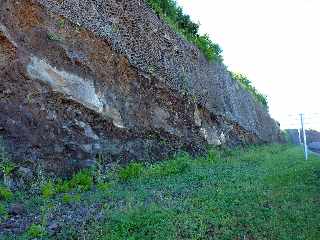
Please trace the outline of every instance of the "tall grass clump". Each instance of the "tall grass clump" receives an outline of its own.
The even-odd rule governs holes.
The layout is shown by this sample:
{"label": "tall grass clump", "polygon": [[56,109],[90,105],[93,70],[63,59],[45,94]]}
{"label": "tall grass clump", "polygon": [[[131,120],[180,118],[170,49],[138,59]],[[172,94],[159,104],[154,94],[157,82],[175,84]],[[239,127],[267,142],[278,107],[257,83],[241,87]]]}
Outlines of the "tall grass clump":
{"label": "tall grass clump", "polygon": [[119,177],[120,181],[124,182],[129,180],[131,179],[135,179],[141,176],[143,172],[144,168],[143,164],[139,163],[130,163],[128,166],[124,167],[122,167],[119,171]]}
{"label": "tall grass clump", "polygon": [[196,45],[206,57],[208,61],[218,61],[222,62],[222,50],[219,45],[211,40],[207,34],[203,35],[199,34],[199,24],[193,22],[190,18],[191,17],[183,12],[182,8],[178,6],[174,0],[147,0],[147,2],[151,8],[171,26],[174,30],[182,35],[186,39],[190,42]]}

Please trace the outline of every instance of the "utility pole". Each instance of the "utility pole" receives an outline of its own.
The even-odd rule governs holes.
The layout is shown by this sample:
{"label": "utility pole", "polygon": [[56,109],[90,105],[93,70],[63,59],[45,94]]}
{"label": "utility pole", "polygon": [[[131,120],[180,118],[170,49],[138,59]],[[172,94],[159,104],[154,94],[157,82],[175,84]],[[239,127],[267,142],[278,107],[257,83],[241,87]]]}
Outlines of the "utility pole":
{"label": "utility pole", "polygon": [[300,129],[298,129],[299,143],[301,146],[302,144],[301,137],[301,133]]}
{"label": "utility pole", "polygon": [[304,114],[300,114],[301,126],[303,137],[304,146],[305,160],[308,160],[308,150],[306,138],[306,134],[304,124]]}

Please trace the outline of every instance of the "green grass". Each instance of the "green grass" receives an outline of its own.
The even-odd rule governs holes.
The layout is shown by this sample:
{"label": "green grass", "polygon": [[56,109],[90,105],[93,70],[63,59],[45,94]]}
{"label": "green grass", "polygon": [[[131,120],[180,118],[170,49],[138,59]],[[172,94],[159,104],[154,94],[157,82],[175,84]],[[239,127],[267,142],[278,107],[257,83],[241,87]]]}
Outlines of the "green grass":
{"label": "green grass", "polygon": [[[139,178],[135,178],[126,184],[117,184],[109,195],[111,207],[106,211],[108,217],[104,224],[92,224],[90,239],[156,239],[179,239],[320,239],[319,225],[320,217],[319,205],[320,159],[314,156],[308,162],[304,161],[301,149],[285,146],[275,146],[254,147],[244,151],[240,150],[220,152],[212,150],[208,157],[194,160],[184,155],[186,166],[180,167],[180,163],[176,163],[177,159],[146,168]],[[126,202],[125,206],[119,206],[118,201]]]}
{"label": "green grass", "polygon": [[128,181],[130,179],[139,178],[142,173],[143,169],[143,165],[140,163],[130,163],[128,166],[124,167],[119,170],[119,179],[122,181]]}
{"label": "green grass", "polygon": [[[78,192],[77,199],[82,205],[91,206],[98,203],[103,207],[102,212],[106,219],[87,223],[81,237],[87,239],[135,239],[139,240],[148,239],[285,239],[292,240],[305,239],[320,240],[320,188],[320,160],[319,156],[311,155],[309,162],[304,160],[302,149],[286,145],[271,145],[232,150],[224,149],[220,150],[212,149],[207,156],[193,159],[186,154],[180,154],[171,160],[151,165],[133,164],[109,174],[107,183],[100,184],[86,192]],[[73,195],[58,195],[50,200],[50,204],[57,205],[62,204],[71,204],[75,201]],[[75,232],[67,225],[55,239],[62,239],[75,238]],[[34,196],[24,201],[27,206],[40,208],[44,201],[39,197]]]}

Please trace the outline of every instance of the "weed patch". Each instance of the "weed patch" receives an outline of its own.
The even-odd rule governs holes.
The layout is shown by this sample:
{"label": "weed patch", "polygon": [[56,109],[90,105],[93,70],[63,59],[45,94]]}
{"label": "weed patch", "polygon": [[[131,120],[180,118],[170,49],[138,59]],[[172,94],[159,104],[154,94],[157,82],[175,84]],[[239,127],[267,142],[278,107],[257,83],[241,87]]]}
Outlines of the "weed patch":
{"label": "weed patch", "polygon": [[119,170],[119,177],[120,181],[127,181],[131,179],[135,179],[141,176],[143,172],[144,168],[143,164],[139,163],[130,163],[128,166],[124,167]]}
{"label": "weed patch", "polygon": [[31,238],[41,238],[45,236],[46,234],[45,230],[41,225],[33,224],[32,224],[27,231],[27,236]]}
{"label": "weed patch", "polygon": [[91,171],[89,170],[82,170],[74,175],[69,182],[69,188],[73,189],[77,189],[81,191],[87,191],[91,189],[93,185],[94,181],[93,180],[93,175]]}
{"label": "weed patch", "polygon": [[10,190],[10,189],[4,186],[0,186],[0,200],[8,201],[9,200],[13,197],[13,193]]}

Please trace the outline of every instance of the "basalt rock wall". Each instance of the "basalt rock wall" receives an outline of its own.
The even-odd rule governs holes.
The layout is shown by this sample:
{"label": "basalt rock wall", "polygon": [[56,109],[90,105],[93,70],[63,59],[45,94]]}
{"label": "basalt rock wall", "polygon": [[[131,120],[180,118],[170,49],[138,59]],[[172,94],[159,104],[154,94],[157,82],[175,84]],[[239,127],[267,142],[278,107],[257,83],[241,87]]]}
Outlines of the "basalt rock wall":
{"label": "basalt rock wall", "polygon": [[206,144],[220,145],[224,144],[231,145],[247,143],[263,143],[280,141],[279,127],[275,121],[271,119],[267,111],[233,80],[223,64],[219,63],[209,63],[196,47],[186,41],[174,32],[141,0],[120,1],[112,0],[87,1],[83,0],[0,0],[0,134],[4,139],[12,158],[20,164],[42,165],[45,169],[62,175],[92,164],[99,158],[105,162],[154,161],[166,158],[180,150],[184,150],[194,154],[202,152]]}

